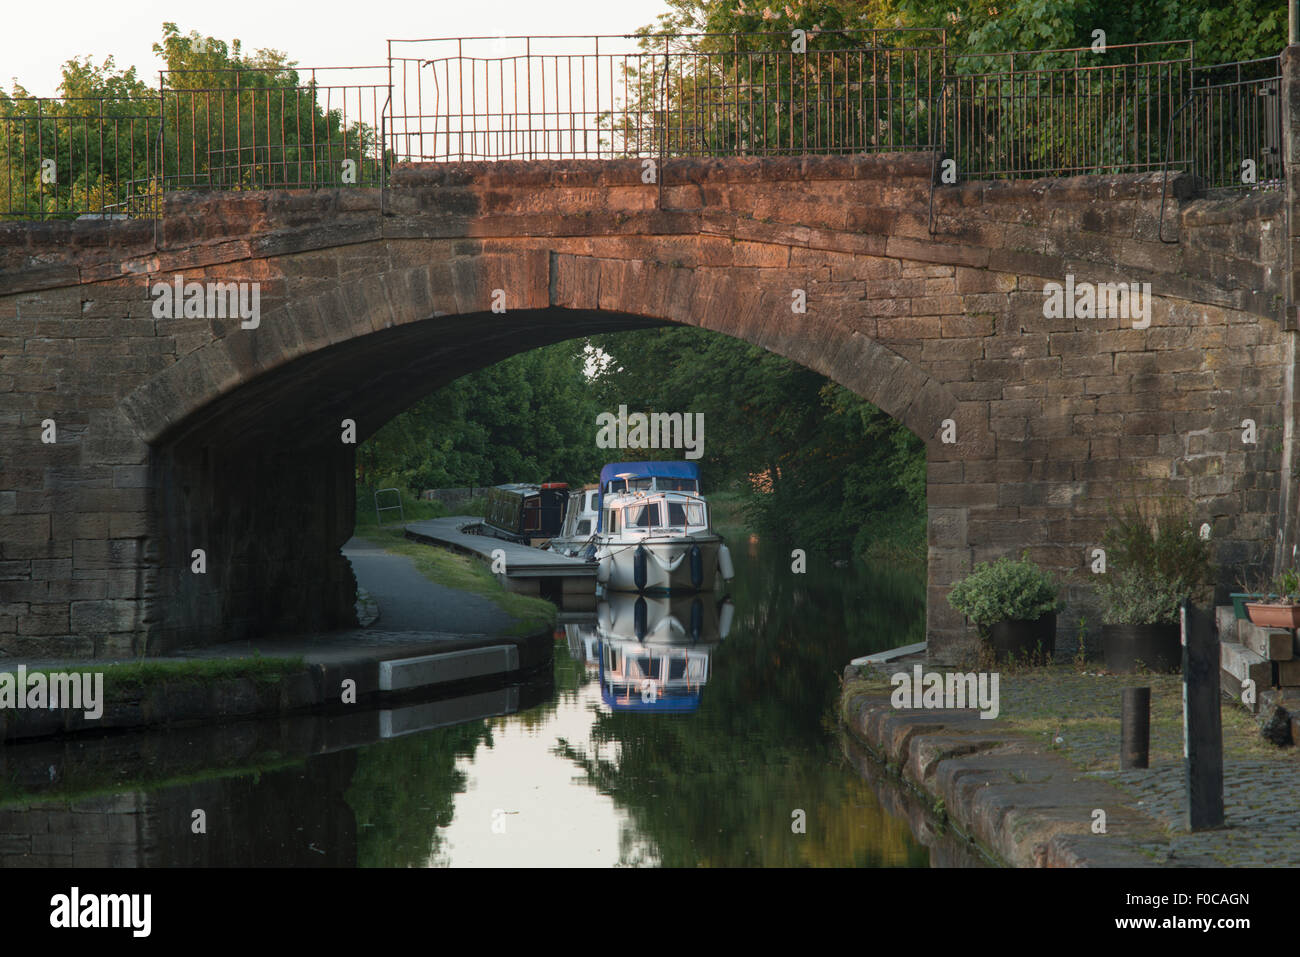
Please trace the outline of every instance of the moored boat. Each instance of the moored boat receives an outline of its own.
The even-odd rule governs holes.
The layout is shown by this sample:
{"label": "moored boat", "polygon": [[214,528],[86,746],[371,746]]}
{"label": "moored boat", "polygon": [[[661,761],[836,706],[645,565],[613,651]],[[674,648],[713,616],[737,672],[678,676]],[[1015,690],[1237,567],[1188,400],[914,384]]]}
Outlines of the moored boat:
{"label": "moored boat", "polygon": [[545,547],[551,551],[571,557],[589,557],[595,552],[594,543],[599,521],[599,485],[590,485],[570,493],[560,529]]}
{"label": "moored boat", "polygon": [[711,528],[708,503],[699,493],[698,466],[692,462],[645,462],[641,463],[614,463],[602,469],[599,532],[596,538],[595,558],[599,564],[597,580],[611,590],[662,593],[710,591],[735,574],[724,539]]}

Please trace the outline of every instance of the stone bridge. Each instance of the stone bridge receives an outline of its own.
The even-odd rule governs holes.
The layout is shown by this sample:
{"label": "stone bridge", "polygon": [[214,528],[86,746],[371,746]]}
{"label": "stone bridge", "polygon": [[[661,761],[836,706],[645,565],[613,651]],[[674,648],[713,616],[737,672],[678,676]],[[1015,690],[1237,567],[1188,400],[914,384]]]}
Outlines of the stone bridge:
{"label": "stone bridge", "polygon": [[[930,656],[953,659],[970,639],[943,596],[975,561],[1022,552],[1071,578],[1062,638],[1090,605],[1087,568],[1113,496],[1137,488],[1184,492],[1213,531],[1215,556],[1231,586],[1230,565],[1274,563],[1294,542],[1292,437],[1295,334],[1285,329],[1290,283],[1286,189],[1220,198],[1198,196],[1190,178],[1171,175],[1163,218],[1160,174],[936,185],[931,154],[667,161],[663,186],[643,184],[640,160],[400,166],[387,189],[169,195],[160,221],[26,223],[0,227],[0,651],[22,657],[136,654],[278,630],[323,629],[352,623],[353,575],[338,549],[354,529],[354,446],[342,440],[349,419],[360,442],[412,402],[465,373],[534,347],[589,334],[677,322],[719,331],[792,359],[859,393],[925,440],[928,458]],[[155,316],[156,283],[258,282],[261,320]],[[1150,320],[1045,309],[1045,286],[1150,282]],[[1243,442],[1243,420],[1257,422],[1257,442]],[[194,549],[205,550],[206,573],[193,572]]]}

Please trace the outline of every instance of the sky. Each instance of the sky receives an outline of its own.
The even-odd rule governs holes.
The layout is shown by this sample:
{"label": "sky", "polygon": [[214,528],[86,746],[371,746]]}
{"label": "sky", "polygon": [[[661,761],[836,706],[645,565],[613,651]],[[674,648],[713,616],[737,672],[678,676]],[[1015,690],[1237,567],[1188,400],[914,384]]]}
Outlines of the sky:
{"label": "sky", "polygon": [[387,39],[464,36],[625,34],[651,22],[667,8],[663,0],[565,0],[559,3],[534,0],[470,0],[466,2],[395,0],[368,3],[355,0],[314,0],[309,4],[289,4],[273,0],[188,0],[184,3],[135,0],[128,6],[93,0],[65,0],[53,5],[19,0],[6,4],[0,36],[0,85],[9,90],[16,77],[33,96],[55,96],[62,63],[73,56],[89,54],[97,64],[111,53],[119,68],[135,65],[141,78],[153,84],[163,63],[150,50],[160,39],[162,22],[175,22],[184,34],[194,31],[228,41],[239,38],[246,53],[265,47],[285,51],[302,66],[342,66],[384,63]]}

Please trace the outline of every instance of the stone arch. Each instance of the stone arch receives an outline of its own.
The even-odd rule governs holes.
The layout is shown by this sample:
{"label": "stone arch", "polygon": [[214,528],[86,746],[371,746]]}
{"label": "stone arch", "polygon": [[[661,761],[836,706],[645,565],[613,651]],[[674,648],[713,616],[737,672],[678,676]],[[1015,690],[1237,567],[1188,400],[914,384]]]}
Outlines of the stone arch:
{"label": "stone arch", "polygon": [[[415,400],[463,374],[532,348],[584,335],[672,323],[694,325],[750,342],[804,365],[861,395],[924,439],[933,463],[960,454],[937,440],[941,421],[950,418],[981,440],[977,404],[957,402],[949,390],[909,360],[843,322],[792,313],[788,291],[747,285],[721,272],[525,249],[514,253],[475,250],[452,261],[408,265],[416,250],[387,250],[399,263],[354,281],[321,280],[315,293],[272,302],[255,330],[233,330],[195,350],[137,388],[121,402],[122,411],[153,451],[151,481],[157,501],[152,529],[155,582],[155,648],[210,630],[233,638],[269,627],[327,628],[346,623],[350,615],[350,570],[337,552],[353,528],[353,450],[339,443],[340,421],[351,417],[362,440]],[[208,544],[209,576],[187,575],[190,544]],[[968,565],[964,540],[951,555],[939,548],[943,573]],[[505,315],[486,310],[496,289],[508,290]]]}

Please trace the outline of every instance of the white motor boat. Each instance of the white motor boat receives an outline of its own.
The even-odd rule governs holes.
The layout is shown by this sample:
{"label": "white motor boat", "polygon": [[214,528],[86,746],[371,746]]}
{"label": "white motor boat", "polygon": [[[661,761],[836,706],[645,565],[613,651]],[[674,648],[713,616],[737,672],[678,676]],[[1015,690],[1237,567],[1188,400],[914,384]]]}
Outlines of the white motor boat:
{"label": "white motor boat", "polygon": [[659,489],[657,479],[651,477],[649,487],[626,491],[607,491],[603,494],[599,535],[596,539],[597,580],[609,590],[666,593],[710,591],[735,574],[725,542],[710,526],[708,503],[696,492]]}
{"label": "white motor boat", "polygon": [[591,485],[570,493],[560,529],[547,545],[546,549],[569,557],[590,558],[594,553],[594,543],[600,516],[599,503],[600,493],[599,486]]}

